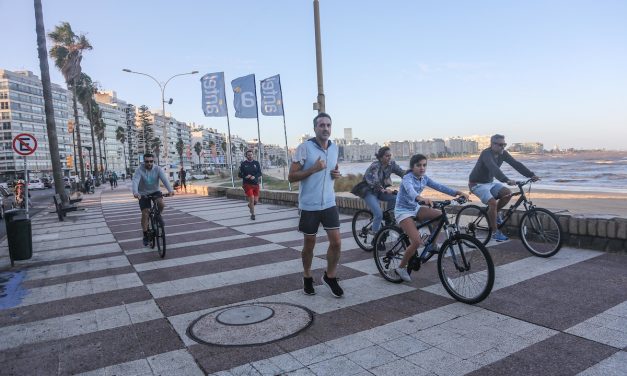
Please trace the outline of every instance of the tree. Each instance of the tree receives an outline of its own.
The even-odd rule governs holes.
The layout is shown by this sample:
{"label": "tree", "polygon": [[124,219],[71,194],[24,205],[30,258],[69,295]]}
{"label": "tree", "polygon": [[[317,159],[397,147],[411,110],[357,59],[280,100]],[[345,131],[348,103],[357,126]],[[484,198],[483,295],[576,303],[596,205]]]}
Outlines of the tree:
{"label": "tree", "polygon": [[223,141],[221,144],[221,149],[222,147],[225,163],[226,165],[229,161],[228,162],[227,149],[227,145],[226,141]]}
{"label": "tree", "polygon": [[55,60],[55,64],[62,73],[68,87],[72,89],[73,93],[73,106],[75,122],[75,130],[77,133],[77,145],[79,152],[79,161],[81,178],[81,182],[85,182],[85,173],[84,164],[82,156],[82,147],[80,129],[80,125],[78,115],[76,87],[76,79],[80,76],[82,55],[83,51],[92,49],[93,48],[85,36],[75,34],[68,22],[62,22],[60,25],[56,26],[54,30],[48,34],[54,45],[50,50],[51,57]]}
{"label": "tree", "polygon": [[64,182],[62,177],[61,162],[59,152],[52,97],[52,93],[49,69],[43,15],[41,0],[34,0],[34,4],[36,23],[36,29],[38,53],[40,65],[46,122],[47,133],[49,146],[50,157],[52,165],[53,178],[55,187],[55,193],[60,195],[65,203],[69,200],[65,193]]}
{"label": "tree", "polygon": [[124,163],[125,169],[125,173],[128,174],[127,160],[126,153],[126,149],[125,144],[127,140],[125,127],[119,126],[118,126],[116,130],[116,140],[117,140],[122,144],[123,148]]}
{"label": "tree", "polygon": [[[198,164],[199,166],[200,164],[200,155],[202,151],[202,146],[201,142],[196,142],[196,144],[194,146],[194,150],[196,153],[198,157]],[[198,166],[197,165],[197,170],[198,168]]]}
{"label": "tree", "polygon": [[[90,130],[93,152],[92,175],[96,177],[98,168],[94,134],[94,125],[98,123],[98,114],[99,106],[92,96],[97,89],[97,85],[92,80],[90,76],[84,73],[81,73],[76,81],[76,87],[77,99],[81,104],[83,108],[83,111],[90,123]],[[99,181],[97,180],[97,185],[99,185]]]}
{"label": "tree", "polygon": [[106,158],[102,151],[102,142],[104,139],[105,134],[106,124],[102,118],[102,111],[99,111],[97,117],[98,120],[94,128],[98,142],[98,146],[100,154],[100,167],[99,169],[102,175],[104,170],[103,167],[102,160],[105,159],[105,165],[106,163]]}
{"label": "tree", "polygon": [[180,159],[180,162],[181,168],[184,168],[183,163],[184,141],[179,137],[175,146]]}
{"label": "tree", "polygon": [[138,118],[139,116],[140,125],[142,128],[142,148],[144,155],[148,150],[148,140],[152,139],[152,124],[150,120],[151,115],[149,110],[147,106],[143,105],[139,107],[139,111]]}
{"label": "tree", "polygon": [[161,141],[159,137],[155,137],[150,140],[150,147],[153,152],[155,155],[157,160],[157,164],[159,164],[159,158],[161,150],[162,145],[163,146]]}

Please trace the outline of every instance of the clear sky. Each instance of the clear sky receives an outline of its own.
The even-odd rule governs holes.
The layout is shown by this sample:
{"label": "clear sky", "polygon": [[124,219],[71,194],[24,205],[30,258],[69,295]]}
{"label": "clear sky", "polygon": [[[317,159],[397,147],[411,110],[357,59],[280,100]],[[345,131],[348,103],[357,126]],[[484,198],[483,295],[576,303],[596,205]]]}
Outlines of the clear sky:
{"label": "clear sky", "polygon": [[[545,147],[627,149],[627,0],[556,0],[422,1],[320,0],[326,105],[334,121],[334,136],[342,137],[345,126],[353,128],[353,136],[372,142],[501,133],[511,142],[543,141]],[[198,70],[200,75],[177,77],[167,86],[166,95],[175,99],[167,109],[180,121],[194,122],[226,132],[226,118],[205,118],[201,108],[200,76],[210,72],[225,71],[232,133],[248,139],[257,137],[256,120],[233,118],[231,80],[253,72],[259,80],[275,74],[281,74],[289,144],[294,146],[299,135],[312,132],[313,104],[317,94],[312,0],[151,1],[128,1],[42,0],[47,33],[64,20],[70,23],[76,32],[85,33],[95,49],[84,54],[83,69],[106,90],[115,90],[120,98],[134,104],[160,108],[160,90],[149,78],[122,72],[122,67],[148,73],[162,81],[177,73]],[[3,36],[0,52],[0,68],[11,70],[29,69],[40,76],[36,48],[33,0],[0,0]],[[282,117],[260,117],[261,139],[264,143],[284,144]],[[51,62],[52,82],[63,83],[63,78]]]}

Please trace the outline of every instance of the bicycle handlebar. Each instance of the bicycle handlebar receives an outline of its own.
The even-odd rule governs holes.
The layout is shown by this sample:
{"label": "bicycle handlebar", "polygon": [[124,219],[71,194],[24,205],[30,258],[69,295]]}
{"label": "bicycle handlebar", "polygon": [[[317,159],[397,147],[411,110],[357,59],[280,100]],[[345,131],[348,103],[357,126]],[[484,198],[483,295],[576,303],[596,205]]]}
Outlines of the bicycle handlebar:
{"label": "bicycle handlebar", "polygon": [[[468,199],[467,199],[463,196],[461,196],[451,200],[434,201],[430,202],[432,203],[432,207],[437,209],[441,209],[452,204],[454,201],[458,204],[463,204],[472,200]],[[424,205],[427,204],[423,201],[419,201],[419,205]]]}

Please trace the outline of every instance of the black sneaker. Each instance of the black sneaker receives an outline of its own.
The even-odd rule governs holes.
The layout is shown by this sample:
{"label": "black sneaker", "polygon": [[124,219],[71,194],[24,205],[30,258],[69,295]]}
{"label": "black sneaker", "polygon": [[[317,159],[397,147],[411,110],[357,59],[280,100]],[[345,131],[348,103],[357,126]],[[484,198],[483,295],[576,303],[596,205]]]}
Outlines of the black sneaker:
{"label": "black sneaker", "polygon": [[316,294],[314,286],[314,281],[312,277],[304,277],[303,280],[304,290],[304,294],[309,295],[314,295]]}
{"label": "black sneaker", "polygon": [[337,278],[331,278],[327,277],[326,270],[321,280],[324,285],[328,287],[331,291],[332,295],[337,298],[339,298],[343,296],[343,291],[341,287],[339,285],[337,281]]}
{"label": "black sneaker", "polygon": [[149,233],[145,232],[143,234],[143,244],[144,246],[148,246],[149,244],[149,239],[148,234]]}
{"label": "black sneaker", "polygon": [[255,220],[255,215],[253,214],[251,214],[250,218],[251,220]]}

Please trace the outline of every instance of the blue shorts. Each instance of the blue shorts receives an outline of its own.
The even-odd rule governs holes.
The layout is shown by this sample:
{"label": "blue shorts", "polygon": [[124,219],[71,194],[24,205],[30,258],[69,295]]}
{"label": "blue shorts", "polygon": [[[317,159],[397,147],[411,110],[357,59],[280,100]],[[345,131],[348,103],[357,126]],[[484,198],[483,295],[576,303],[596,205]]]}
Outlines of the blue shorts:
{"label": "blue shorts", "polygon": [[482,184],[477,184],[469,189],[470,191],[480,199],[482,203],[487,205],[488,201],[493,198],[497,199],[502,188],[504,188],[504,185],[500,183],[486,183]]}

